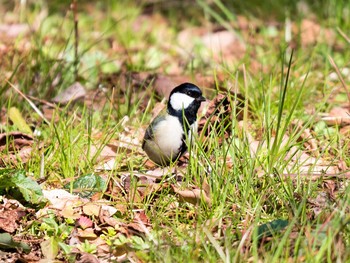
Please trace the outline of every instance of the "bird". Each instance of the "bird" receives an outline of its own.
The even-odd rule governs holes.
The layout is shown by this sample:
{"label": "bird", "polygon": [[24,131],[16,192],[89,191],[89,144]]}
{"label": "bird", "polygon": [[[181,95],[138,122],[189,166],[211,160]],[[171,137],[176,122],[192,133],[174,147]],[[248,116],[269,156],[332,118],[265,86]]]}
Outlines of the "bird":
{"label": "bird", "polygon": [[188,140],[185,138],[191,138],[193,132],[197,132],[197,114],[202,102],[207,101],[199,87],[191,83],[184,83],[174,88],[170,93],[166,108],[156,116],[146,130],[143,140],[142,148],[153,162],[161,166],[168,166],[169,164],[174,162],[187,151],[188,145]]}

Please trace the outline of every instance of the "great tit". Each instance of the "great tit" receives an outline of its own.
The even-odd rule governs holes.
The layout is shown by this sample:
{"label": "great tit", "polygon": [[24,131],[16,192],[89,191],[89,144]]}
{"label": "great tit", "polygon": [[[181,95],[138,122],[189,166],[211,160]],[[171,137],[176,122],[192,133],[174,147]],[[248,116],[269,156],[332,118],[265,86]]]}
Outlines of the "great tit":
{"label": "great tit", "polygon": [[145,133],[142,146],[143,150],[147,153],[148,157],[155,163],[162,166],[166,166],[178,159],[187,149],[186,137],[190,138],[192,132],[196,132],[197,128],[197,112],[202,102],[206,100],[202,95],[201,90],[195,85],[191,83],[183,83],[172,90],[168,99],[167,108],[162,111],[151,123],[148,127]]}

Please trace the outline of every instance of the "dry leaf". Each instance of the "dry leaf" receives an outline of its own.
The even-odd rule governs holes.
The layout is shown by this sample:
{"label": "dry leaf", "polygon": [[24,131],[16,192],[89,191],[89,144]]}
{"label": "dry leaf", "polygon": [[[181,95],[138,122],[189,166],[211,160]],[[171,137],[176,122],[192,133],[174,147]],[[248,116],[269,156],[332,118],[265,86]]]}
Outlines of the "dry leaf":
{"label": "dry leaf", "polygon": [[303,122],[300,120],[295,119],[295,120],[292,121],[292,125],[297,128],[298,131],[302,131],[300,138],[298,138],[299,143],[300,141],[304,142],[304,147],[315,156],[318,157],[319,155],[319,149],[317,141],[313,136],[311,132],[310,128],[303,129]]}
{"label": "dry leaf", "polygon": [[100,259],[99,261],[96,256],[93,255],[88,253],[82,252],[80,258],[75,262],[80,263],[100,263]]}
{"label": "dry leaf", "polygon": [[146,234],[147,230],[144,224],[140,221],[134,220],[135,221],[128,224],[127,225],[127,229],[129,234],[135,235],[139,235],[144,236],[142,235]]}
{"label": "dry leaf", "polygon": [[116,205],[116,207],[110,206],[111,205],[102,204],[100,213],[109,214],[109,216],[113,216],[114,214],[118,212],[118,210],[123,210],[124,212],[124,208],[125,206],[120,205]]}
{"label": "dry leaf", "polygon": [[51,204],[50,207],[58,210],[62,210],[67,206],[77,205],[79,204],[80,206],[81,202],[79,196],[71,194],[66,191],[62,189],[55,189],[53,190],[43,190],[43,196],[50,201]]}
{"label": "dry leaf", "polygon": [[159,102],[157,102],[154,106],[152,110],[152,119],[159,115],[160,112],[166,108],[166,107],[165,103]]}
{"label": "dry leaf", "polygon": [[232,61],[237,60],[243,58],[246,51],[246,47],[245,44],[236,33],[232,31],[224,30],[206,34],[201,38],[205,47],[207,47],[211,52],[215,60],[220,61],[224,57],[226,61]]}
{"label": "dry leaf", "polygon": [[85,97],[86,95],[86,90],[84,86],[78,82],[76,82],[73,84],[65,90],[52,99],[53,102],[62,104],[66,104],[70,102],[73,102],[80,99]]}
{"label": "dry leaf", "polygon": [[75,207],[71,204],[68,201],[67,205],[62,210],[58,211],[61,216],[65,218],[72,219],[78,219],[80,217],[80,213],[81,213],[80,209]]}
{"label": "dry leaf", "polygon": [[154,182],[158,180],[160,180],[166,176],[173,175],[177,172],[177,169],[174,167],[164,167],[166,168],[157,167],[156,169],[150,170],[146,172],[147,173],[142,175],[142,176],[146,176],[147,178],[150,182]]}
{"label": "dry leaf", "polygon": [[122,152],[126,154],[131,154],[135,152],[141,152],[141,146],[140,148],[141,143],[139,139],[139,131],[133,132],[128,131],[117,133],[118,137],[116,139],[103,146],[97,145],[92,145],[91,147],[90,156],[93,157],[97,154],[96,162],[100,164],[94,169],[97,171],[109,171],[116,168],[116,165],[121,165],[121,163],[116,163],[116,158],[117,153],[121,153]]}
{"label": "dry leaf", "polygon": [[77,231],[78,231],[77,236],[80,238],[89,239],[93,239],[97,238],[97,235],[95,233],[93,228],[89,228],[83,229],[78,228]]}
{"label": "dry leaf", "polygon": [[144,225],[148,225],[150,224],[150,220],[145,213],[145,211],[143,210],[140,211],[135,213],[135,215],[134,220],[139,221],[141,221]]}
{"label": "dry leaf", "polygon": [[350,114],[348,109],[340,107],[334,107],[330,112],[327,117],[324,117],[321,119],[327,123],[327,125],[336,125],[340,126],[349,125],[350,123]]}
{"label": "dry leaf", "polygon": [[[319,24],[313,20],[309,19],[303,19],[300,26],[300,38],[301,43],[302,47],[314,46],[317,42],[325,43],[329,45],[333,45],[335,41],[336,34],[332,30],[328,28],[324,28]],[[299,30],[299,28],[295,25],[294,24],[293,31],[296,35],[297,34]]]}
{"label": "dry leaf", "polygon": [[117,219],[113,217],[112,218],[110,214],[109,216],[109,213],[105,211],[101,211],[100,216],[99,214],[99,219],[102,224],[106,224],[110,226],[115,227],[120,224],[120,221]]}
{"label": "dry leaf", "polygon": [[196,205],[197,204],[201,202],[202,200],[208,204],[210,205],[211,204],[211,200],[210,199],[207,195],[205,191],[200,189],[191,189],[179,190],[181,189],[174,185],[171,185],[174,191],[179,197],[181,201],[188,202]]}
{"label": "dry leaf", "polygon": [[85,214],[89,216],[99,216],[101,208],[101,205],[98,205],[94,203],[88,203],[84,205],[83,205],[82,209],[84,213]]}
{"label": "dry leaf", "polygon": [[77,225],[84,230],[84,229],[89,228],[91,228],[93,225],[93,223],[91,219],[85,216],[80,216],[77,222]]}
{"label": "dry leaf", "polygon": [[155,80],[153,86],[155,90],[159,95],[165,97],[167,100],[172,90],[177,86],[185,82],[191,82],[191,78],[184,76],[170,76],[158,75]]}
{"label": "dry leaf", "polygon": [[311,20],[307,19],[303,19],[301,25],[301,33],[300,31],[301,42],[302,46],[314,45],[317,41],[318,38],[321,31],[321,26],[315,22]]}
{"label": "dry leaf", "polygon": [[24,163],[28,161],[32,150],[33,138],[31,135],[25,134],[21,132],[12,132],[8,133],[0,133],[0,153],[8,150],[8,153],[5,155],[0,155],[0,166],[10,162],[16,163],[19,160]]}
{"label": "dry leaf", "polygon": [[4,205],[0,205],[0,229],[4,230],[6,232],[12,233],[16,231],[17,230],[19,221],[27,214],[24,208],[18,207],[8,207]]}

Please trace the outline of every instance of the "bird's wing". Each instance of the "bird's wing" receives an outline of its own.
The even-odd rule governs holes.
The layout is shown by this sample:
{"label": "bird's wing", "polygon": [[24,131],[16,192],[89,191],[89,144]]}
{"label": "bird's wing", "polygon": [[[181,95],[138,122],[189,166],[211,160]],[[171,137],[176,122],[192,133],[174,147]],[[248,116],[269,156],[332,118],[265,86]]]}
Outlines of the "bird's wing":
{"label": "bird's wing", "polygon": [[164,109],[156,116],[146,130],[143,141],[142,147],[144,147],[145,141],[148,140],[153,140],[154,138],[154,134],[155,128],[160,122],[165,120],[166,109]]}

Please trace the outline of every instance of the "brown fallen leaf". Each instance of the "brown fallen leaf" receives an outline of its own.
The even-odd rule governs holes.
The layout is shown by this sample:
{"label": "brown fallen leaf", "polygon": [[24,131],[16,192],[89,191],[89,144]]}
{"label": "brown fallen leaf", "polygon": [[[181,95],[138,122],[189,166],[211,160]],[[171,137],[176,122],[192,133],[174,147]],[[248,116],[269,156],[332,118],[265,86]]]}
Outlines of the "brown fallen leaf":
{"label": "brown fallen leaf", "polygon": [[216,61],[220,61],[224,57],[226,61],[233,61],[238,60],[244,57],[246,50],[246,45],[241,39],[236,32],[232,31],[224,30],[218,30],[220,31],[212,32],[208,33],[202,36],[201,39],[204,45],[211,53],[211,54]]}
{"label": "brown fallen leaf", "polygon": [[83,204],[82,211],[83,211],[85,215],[92,216],[99,216],[101,209],[101,205],[100,205],[93,203],[88,203],[84,205]]}
{"label": "brown fallen leaf", "polygon": [[300,33],[301,42],[302,46],[314,45],[319,37],[321,31],[321,27],[319,24],[312,20],[308,19],[303,19],[301,23],[300,30],[301,30]]}
{"label": "brown fallen leaf", "polygon": [[237,41],[239,41],[239,37],[233,32],[226,30],[221,30],[223,31],[210,32],[202,36],[202,40],[205,46],[210,49],[214,52],[222,52],[227,49]]}
{"label": "brown fallen leaf", "polygon": [[105,263],[109,262],[112,255],[111,247],[109,246],[103,238],[99,237],[97,239],[93,240],[93,242],[92,243],[97,246],[97,250],[96,255],[99,260],[100,263],[107,262]]}
{"label": "brown fallen leaf", "polygon": [[67,205],[62,210],[58,211],[58,214],[63,217],[69,219],[78,219],[80,216],[81,212],[79,207],[77,207],[73,206],[73,203],[69,203],[68,201]]}
{"label": "brown fallen leaf", "polygon": [[163,97],[167,99],[169,98],[170,93],[174,88],[182,83],[187,82],[191,82],[191,78],[184,76],[170,76],[158,75],[155,80],[153,86],[156,92]]}
{"label": "brown fallen leaf", "polygon": [[340,129],[340,133],[344,136],[349,137],[350,135],[350,126],[345,126],[341,128]]}
{"label": "brown fallen leaf", "polygon": [[298,27],[294,25],[293,30],[294,34],[300,33],[300,39],[302,47],[312,46],[316,44],[318,42],[325,43],[329,45],[330,45],[334,44],[336,35],[331,29],[327,28],[323,28],[320,24],[315,21],[311,19],[303,19],[300,26],[300,32]]}
{"label": "brown fallen leaf", "polygon": [[149,235],[149,229],[150,227],[149,220],[145,214],[144,211],[143,211],[136,213],[133,222],[128,223],[127,226],[128,233],[131,235],[137,235],[142,236]]}
{"label": "brown fallen leaf", "polygon": [[54,189],[52,190],[43,190],[43,196],[51,202],[49,203],[51,203],[49,207],[54,209],[61,210],[65,208],[67,206],[73,206],[73,205],[77,206],[82,204],[82,201],[81,201],[79,196],[71,194],[65,190],[61,189]]}
{"label": "brown fallen leaf", "polygon": [[[317,158],[310,155],[309,151],[297,146],[292,146],[294,147],[290,147],[284,158],[287,164],[283,171],[284,176],[294,177],[303,176],[307,177],[309,175],[310,179],[316,176],[320,177],[323,176],[332,176],[336,174],[340,174],[340,170],[339,165],[342,162],[334,163],[331,161],[326,160],[316,154]],[[263,142],[254,140],[254,138],[250,135],[249,131],[245,131],[248,138],[252,157],[254,156],[268,151],[266,141]],[[282,139],[280,146],[282,149],[287,145],[290,138],[285,134]],[[273,136],[270,141],[270,147],[272,146],[275,139]],[[259,177],[266,173],[262,170],[259,171]],[[306,136],[308,136],[306,132]]]}
{"label": "brown fallen leaf", "polygon": [[95,255],[84,252],[81,252],[81,254],[79,258],[76,262],[79,263],[100,263],[100,261]]}
{"label": "brown fallen leaf", "polygon": [[67,104],[67,103],[76,101],[85,97],[86,93],[86,89],[85,88],[81,83],[77,82],[76,82],[70,86],[62,92],[60,93],[52,99],[53,102],[63,104]]}
{"label": "brown fallen leaf", "polygon": [[61,216],[65,218],[76,219],[80,217],[81,211],[81,206],[85,201],[78,196],[73,195],[62,189],[55,189],[51,190],[43,190],[43,194],[45,198],[49,200],[50,204],[46,207],[40,210],[36,213],[37,217],[46,216],[49,210],[53,210],[57,212]]}
{"label": "brown fallen leaf", "polygon": [[[206,61],[210,61],[213,59],[219,61],[223,58],[227,61],[231,61],[239,59],[243,57],[245,53],[246,49],[246,45],[235,31],[229,31],[222,27],[218,27],[210,32],[206,29],[202,27],[188,27],[182,31],[178,34],[177,41],[180,47],[178,51],[184,58],[189,57],[189,54],[192,54],[195,47],[200,42],[204,48],[202,51],[201,57]],[[192,40],[196,39],[196,41]]]}
{"label": "brown fallen leaf", "polygon": [[289,162],[283,172],[286,175],[290,174],[290,171],[296,171],[300,174],[312,174],[314,177],[317,173],[320,176],[324,176],[328,175],[339,174],[340,172],[339,168],[337,164],[319,157],[316,158],[312,156],[307,152],[298,147],[294,146],[289,149],[289,151],[284,159]]}
{"label": "brown fallen leaf", "polygon": [[150,182],[154,182],[158,181],[167,176],[169,176],[177,174],[178,170],[178,168],[173,167],[169,168],[171,167],[162,168],[158,167],[156,168],[148,171],[144,174],[140,175],[141,176],[145,176]]}
{"label": "brown fallen leaf", "polygon": [[0,205],[0,229],[4,230],[6,232],[12,233],[16,231],[18,228],[19,224],[18,224],[21,220],[27,213],[25,209],[25,208],[14,206]]}
{"label": "brown fallen leaf", "polygon": [[[32,145],[34,141],[32,136],[21,132],[12,132],[8,133],[0,133],[0,165],[1,166],[7,163],[15,163],[19,160],[24,163],[28,161],[30,157],[32,150]],[[5,153],[7,154],[1,154],[1,153]]]}
{"label": "brown fallen leaf", "polygon": [[90,227],[91,228],[82,229],[78,228],[77,231],[78,231],[77,234],[78,237],[84,239],[93,239],[97,238],[97,236],[94,231],[94,229]]}
{"label": "brown fallen leaf", "polygon": [[211,205],[211,201],[204,190],[196,188],[192,189],[191,189],[180,190],[180,188],[174,185],[171,185],[174,191],[178,196],[180,200],[184,202],[188,202],[195,205],[200,203],[202,201],[206,202],[209,205]]}
{"label": "brown fallen leaf", "polygon": [[146,211],[141,210],[141,211],[135,213],[135,220],[138,220],[136,221],[140,220],[143,224],[148,225],[150,224],[150,220],[147,216],[145,212]]}
{"label": "brown fallen leaf", "polygon": [[104,211],[102,210],[99,216],[99,219],[102,224],[106,224],[110,226],[115,227],[120,224],[120,221],[117,219],[113,217],[106,211]]}
{"label": "brown fallen leaf", "polygon": [[185,82],[188,82],[193,83],[199,87],[203,92],[206,97],[206,92],[210,87],[215,90],[216,85],[213,81],[212,77],[206,76],[201,75],[203,74],[197,74],[194,76],[186,76],[182,74],[180,75],[164,75],[158,74],[155,78],[152,86],[155,91],[162,97],[160,98],[164,98],[168,99],[169,96],[171,91],[177,86]]}
{"label": "brown fallen leaf", "polygon": [[[112,140],[106,145],[100,145],[97,143],[91,146],[90,151],[90,155],[95,161],[99,165],[94,169],[97,171],[109,171],[116,168],[118,164],[118,167],[126,163],[116,162],[117,153],[131,154],[135,152],[141,152],[141,143],[139,139],[140,135],[140,131],[124,131],[126,132],[121,132],[117,134],[118,137]],[[127,162],[127,159],[124,160]]]}
{"label": "brown fallen leaf", "polygon": [[342,126],[349,125],[350,123],[350,114],[348,109],[341,107],[335,107],[329,112],[328,116],[322,118],[322,120],[326,122],[328,126],[329,125],[335,125]]}
{"label": "brown fallen leaf", "polygon": [[127,225],[127,229],[130,235],[136,235],[143,236],[145,234],[145,230],[143,226],[138,222],[132,222],[128,224]]}
{"label": "brown fallen leaf", "polygon": [[[1,124],[5,125],[7,121],[6,113],[7,111],[5,107],[1,107],[0,110],[0,124]],[[0,55],[1,57],[1,52]]]}
{"label": "brown fallen leaf", "polygon": [[[142,194],[138,189],[137,185],[139,180],[139,178],[135,176],[136,177],[132,177],[129,175],[125,175],[127,176],[123,176],[122,180],[121,185],[128,200],[133,202],[134,203],[140,203],[143,199]],[[131,181],[134,180],[136,181]]]}
{"label": "brown fallen leaf", "polygon": [[33,143],[33,137],[30,135],[20,132],[11,132],[9,133],[0,133],[0,152],[1,152],[7,149],[7,146],[9,151],[11,151],[18,150],[26,146],[31,146]]}
{"label": "brown fallen leaf", "polygon": [[304,147],[311,153],[315,156],[318,157],[320,153],[319,154],[319,149],[317,141],[312,134],[312,133],[309,127],[305,129],[304,130],[302,121],[296,119],[292,121],[292,125],[299,131],[303,131],[302,132],[299,139],[298,137],[298,142],[304,142]]}
{"label": "brown fallen leaf", "polygon": [[327,192],[329,196],[332,200],[335,200],[336,196],[335,198],[336,189],[337,191],[339,188],[338,182],[334,180],[324,180],[323,183],[323,185]]}
{"label": "brown fallen leaf", "polygon": [[149,159],[148,158],[144,164],[144,167],[149,170],[152,170],[157,168],[157,165]]}
{"label": "brown fallen leaf", "polygon": [[77,226],[78,226],[84,230],[88,228],[91,228],[93,225],[93,223],[91,219],[85,216],[80,216],[78,220],[77,221]]}
{"label": "brown fallen leaf", "polygon": [[160,112],[166,108],[166,104],[162,102],[157,102],[154,106],[151,112],[152,112],[152,119],[156,117]]}
{"label": "brown fallen leaf", "polygon": [[326,192],[321,192],[315,197],[317,198],[308,198],[308,203],[311,204],[311,207],[314,214],[313,216],[315,217],[319,215],[322,211],[328,207],[330,207],[330,199],[327,194]]}

